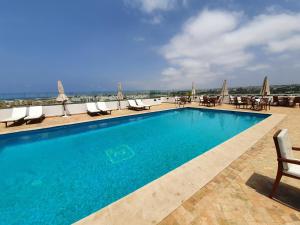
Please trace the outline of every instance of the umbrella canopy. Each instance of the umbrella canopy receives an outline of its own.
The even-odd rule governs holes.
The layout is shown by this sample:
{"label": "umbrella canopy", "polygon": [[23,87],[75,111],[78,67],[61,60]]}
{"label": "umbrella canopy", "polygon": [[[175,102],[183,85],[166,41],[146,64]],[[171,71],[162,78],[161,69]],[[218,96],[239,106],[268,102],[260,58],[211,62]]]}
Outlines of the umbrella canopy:
{"label": "umbrella canopy", "polygon": [[193,97],[196,95],[196,91],[195,86],[193,81],[192,83],[192,89],[191,93]]}
{"label": "umbrella canopy", "polygon": [[266,75],[263,82],[263,86],[262,86],[260,94],[263,95],[270,95],[270,87],[269,82],[267,77]]}
{"label": "umbrella canopy", "polygon": [[58,80],[58,92],[59,94],[57,98],[56,97],[56,101],[61,102],[65,102],[69,100],[69,98],[65,95],[64,90],[62,83],[62,81],[60,80]]}
{"label": "umbrella canopy", "polygon": [[124,98],[124,96],[122,92],[122,84],[120,83],[118,84],[118,88],[117,99],[119,100],[123,100]]}
{"label": "umbrella canopy", "polygon": [[230,95],[229,94],[227,84],[227,80],[224,80],[221,92],[220,94],[222,97]]}

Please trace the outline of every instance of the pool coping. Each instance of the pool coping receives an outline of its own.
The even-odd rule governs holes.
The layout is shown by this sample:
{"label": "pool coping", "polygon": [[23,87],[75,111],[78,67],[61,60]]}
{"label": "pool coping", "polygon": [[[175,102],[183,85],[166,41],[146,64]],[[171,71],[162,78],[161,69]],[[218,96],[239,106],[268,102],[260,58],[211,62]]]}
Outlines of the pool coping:
{"label": "pool coping", "polygon": [[[94,119],[89,119],[80,121],[72,122],[68,122],[60,124],[46,125],[47,126],[37,127],[30,127],[23,129],[18,130],[14,130],[0,131],[0,135],[4,135],[8,134],[19,133],[23,132],[32,131],[41,130],[49,128],[61,127],[71,125],[81,124],[84,123],[95,122],[99,121],[112,119],[124,117],[128,117],[136,115],[140,115],[158,112],[160,112],[178,109],[180,108],[174,107],[171,108],[154,110],[148,111],[150,110],[144,111],[132,111],[135,113],[131,113],[122,115],[111,115],[111,114],[104,116],[106,117],[101,117]],[[186,107],[184,108],[188,108],[190,107]]]}
{"label": "pool coping", "polygon": [[36,131],[45,129],[49,128],[64,127],[64,126],[80,124],[87,123],[95,122],[105,120],[113,119],[117,118],[128,117],[138,115],[148,114],[151,113],[160,112],[173,110],[187,108],[192,108],[209,110],[222,111],[237,112],[242,113],[257,114],[261,114],[272,115],[269,113],[253,111],[241,111],[237,109],[231,109],[231,110],[215,108],[209,108],[201,106],[186,106],[184,107],[173,107],[165,109],[160,109],[148,111],[132,111],[135,113],[131,113],[122,115],[107,115],[105,118],[101,117],[94,119],[90,119],[74,122],[65,122],[67,123],[49,125],[38,127],[30,127],[23,129],[18,130],[14,130],[0,131],[0,136],[9,134],[20,133],[30,131]]}
{"label": "pool coping", "polygon": [[[249,113],[268,114],[270,116],[253,126],[245,130],[217,146],[171,171],[159,178],[151,182],[122,198],[76,222],[73,224],[80,225],[91,225],[95,224],[100,225],[123,225],[125,220],[127,224],[149,225],[152,224],[157,224],[177,208],[186,200],[191,197],[194,193],[203,187],[217,175],[254,145],[258,141],[262,138],[284,119],[287,116],[283,114],[271,113],[251,112],[236,110],[217,109],[211,108],[209,110],[229,111]],[[190,108],[203,108],[201,107],[187,106]],[[157,110],[161,112],[166,110]]]}

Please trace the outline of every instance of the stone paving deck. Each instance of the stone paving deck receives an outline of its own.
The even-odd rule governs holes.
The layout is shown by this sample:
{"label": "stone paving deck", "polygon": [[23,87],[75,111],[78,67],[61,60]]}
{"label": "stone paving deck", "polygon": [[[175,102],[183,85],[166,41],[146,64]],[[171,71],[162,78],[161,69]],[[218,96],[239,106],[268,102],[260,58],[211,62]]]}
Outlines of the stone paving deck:
{"label": "stone paving deck", "polygon": [[125,109],[123,110],[116,110],[111,113],[113,114],[103,115],[91,116],[87,114],[80,114],[74,115],[67,117],[49,117],[45,118],[42,122],[37,121],[37,122],[27,124],[27,126],[24,121],[12,125],[11,122],[7,128],[4,123],[0,123],[0,134],[26,130],[43,128],[48,127],[60,125],[89,121],[115,117],[141,113],[157,111],[174,108],[176,106],[173,104],[160,104],[162,105],[152,106],[150,110],[138,111]]}
{"label": "stone paving deck", "polygon": [[[272,136],[276,129],[281,128],[288,128],[290,133],[291,138],[295,146],[300,146],[300,108],[292,108],[272,107],[271,112],[276,113],[286,114],[287,116],[283,122],[275,129],[270,132],[250,149],[231,164],[208,183],[185,201],[168,216],[158,224],[163,225],[202,224],[300,224],[300,181],[293,179],[284,177],[278,191],[277,197],[281,202],[273,201],[267,197],[270,191],[276,172],[277,167],[275,150],[273,145]],[[83,114],[65,118],[59,117],[47,118],[41,123],[17,126],[6,128],[2,125],[0,127],[0,133],[12,132],[14,131],[39,128],[64,124],[110,117],[110,116],[103,116],[93,117]],[[132,114],[137,112],[126,110],[114,111],[112,116],[118,116]],[[151,111],[166,109],[174,107],[172,104],[161,104],[163,105],[153,107]],[[224,105],[216,108],[227,109],[234,109],[234,107],[229,105]],[[128,221],[123,224],[134,224]],[[300,157],[299,152],[296,156]]]}
{"label": "stone paving deck", "polygon": [[[258,224],[274,225],[289,224],[300,224],[300,181],[295,179],[284,177],[283,178],[276,196],[279,202],[269,199],[267,196],[270,192],[276,173],[277,166],[275,149],[272,138],[273,134],[277,128],[288,128],[294,146],[300,146],[300,108],[293,108],[271,107],[271,113],[282,113],[287,115],[284,121],[269,133],[249,150],[212,180],[209,184],[202,188],[186,201],[172,213],[159,223],[159,225],[184,225],[189,224],[193,225],[200,224],[247,224],[251,225]],[[224,105],[219,108],[231,109],[235,107]],[[296,155],[300,160],[299,151]]]}

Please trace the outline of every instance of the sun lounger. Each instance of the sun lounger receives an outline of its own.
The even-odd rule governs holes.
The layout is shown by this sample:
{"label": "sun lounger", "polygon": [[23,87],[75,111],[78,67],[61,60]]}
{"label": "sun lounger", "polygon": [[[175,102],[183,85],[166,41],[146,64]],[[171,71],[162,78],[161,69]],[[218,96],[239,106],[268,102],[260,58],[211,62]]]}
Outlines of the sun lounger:
{"label": "sun lounger", "polygon": [[0,121],[1,122],[5,123],[6,127],[7,127],[8,122],[16,122],[21,120],[25,118],[26,116],[26,111],[27,111],[26,107],[21,107],[19,108],[14,108],[12,109],[12,113],[10,117],[3,119]]}
{"label": "sun lounger", "polygon": [[128,108],[131,109],[137,110],[141,110],[145,109],[145,107],[137,105],[135,101],[133,100],[128,100],[129,105]]}
{"label": "sun lounger", "polygon": [[100,111],[103,112],[111,114],[112,109],[110,109],[106,106],[105,102],[97,102],[97,106]]}
{"label": "sun lounger", "polygon": [[97,108],[96,103],[92,102],[88,103],[86,103],[86,106],[88,114],[95,115],[95,114],[99,114],[101,111],[98,109]]}
{"label": "sun lounger", "polygon": [[275,143],[277,155],[278,167],[276,179],[273,185],[272,191],[269,196],[270,198],[274,198],[273,197],[276,192],[278,186],[283,175],[289,177],[297,179],[300,179],[300,160],[294,157],[293,152],[294,151],[300,151],[300,147],[292,147],[288,134],[288,130],[287,129],[284,129],[277,131],[273,137],[273,139]]}
{"label": "sun lounger", "polygon": [[44,116],[42,106],[31,106],[30,108],[29,106],[28,116],[27,116],[23,119],[26,121],[26,125],[28,121],[40,119],[44,118]]}
{"label": "sun lounger", "polygon": [[145,104],[143,103],[141,99],[136,99],[136,102],[138,106],[142,106],[142,107],[150,109],[151,105]]}

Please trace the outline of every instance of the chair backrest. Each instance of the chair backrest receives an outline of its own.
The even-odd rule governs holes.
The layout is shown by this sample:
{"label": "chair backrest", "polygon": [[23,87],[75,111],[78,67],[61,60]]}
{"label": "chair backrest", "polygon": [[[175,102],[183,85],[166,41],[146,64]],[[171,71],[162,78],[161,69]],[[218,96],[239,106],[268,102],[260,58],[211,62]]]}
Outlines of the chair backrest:
{"label": "chair backrest", "polygon": [[97,105],[98,109],[102,110],[103,111],[109,110],[108,109],[106,105],[105,102],[97,102]]}
{"label": "chair backrest", "polygon": [[186,97],[182,96],[180,98],[180,102],[182,103],[186,103],[187,101]]}
{"label": "chair backrest", "polygon": [[300,97],[298,96],[294,98],[294,102],[296,103],[300,103]]}
{"label": "chair backrest", "polygon": [[138,106],[134,100],[128,100],[129,105],[132,107],[137,107]]}
{"label": "chair backrest", "polygon": [[242,101],[242,97],[241,96],[237,96],[236,99],[238,103],[241,103]]}
{"label": "chair backrest", "polygon": [[[273,137],[274,142],[276,147],[277,157],[279,158],[290,159],[294,159],[293,153],[292,150],[292,146],[288,135],[288,131],[287,129],[283,129],[278,131],[277,131]],[[285,162],[283,162],[282,165],[283,169],[287,170],[290,168],[290,164]]]}
{"label": "chair backrest", "polygon": [[27,114],[27,108],[25,107],[20,107],[18,108],[13,108],[12,113],[12,117],[19,118],[25,117]]}
{"label": "chair backrest", "polygon": [[44,113],[43,112],[42,106],[30,106],[29,109],[28,115],[31,116],[40,116]]}
{"label": "chair backrest", "polygon": [[96,103],[92,102],[88,102],[90,103],[86,103],[86,106],[88,111],[98,111],[97,106],[96,108]]}
{"label": "chair backrest", "polygon": [[141,99],[136,99],[137,106],[138,105],[143,106],[144,104]]}

